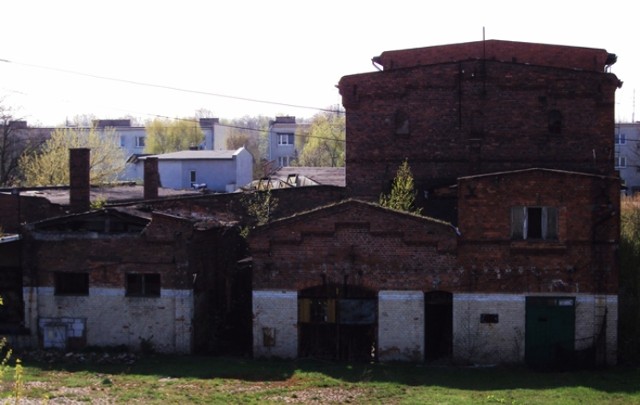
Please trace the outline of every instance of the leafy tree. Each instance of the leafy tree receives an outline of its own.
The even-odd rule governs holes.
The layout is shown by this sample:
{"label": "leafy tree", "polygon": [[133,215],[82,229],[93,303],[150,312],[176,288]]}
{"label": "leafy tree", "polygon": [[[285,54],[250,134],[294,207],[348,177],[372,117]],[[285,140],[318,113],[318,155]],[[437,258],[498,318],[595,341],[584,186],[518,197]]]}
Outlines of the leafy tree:
{"label": "leafy tree", "polygon": [[640,199],[636,197],[629,197],[623,196],[621,200],[619,259],[620,266],[619,283],[621,287],[619,297],[619,353],[624,362],[631,364],[637,364],[640,360]]}
{"label": "leafy tree", "polygon": [[4,99],[0,99],[0,186],[10,186],[15,184],[19,175],[19,160],[21,155],[28,153],[34,150],[44,142],[45,135],[43,131],[28,129],[25,122],[15,118],[13,110],[3,104]]}
{"label": "leafy tree", "polygon": [[415,208],[415,200],[416,192],[414,186],[414,181],[412,173],[407,160],[405,160],[399,167],[392,184],[391,192],[387,195],[381,194],[379,201],[379,204],[385,207],[412,213],[420,214],[422,208]]}
{"label": "leafy tree", "polygon": [[[247,192],[244,193],[241,198],[241,202],[247,214],[256,226],[267,224],[270,221],[272,214],[276,209],[278,205],[278,199],[272,196],[271,190],[268,185],[266,188]],[[246,238],[249,234],[250,226],[246,226],[241,230],[241,235]]]}
{"label": "leafy tree", "polygon": [[183,119],[172,121],[164,119],[155,119],[147,123],[146,130],[145,153],[158,154],[166,153],[184,150],[201,145],[204,140],[204,134],[196,119]]}
{"label": "leafy tree", "polygon": [[[339,109],[330,112],[326,111],[315,115],[312,119],[307,133],[297,133],[298,139],[297,144],[302,145],[300,149],[301,150],[296,165],[303,166],[344,167],[345,163],[345,116]],[[300,127],[303,132],[308,130],[304,127]]]}
{"label": "leafy tree", "polygon": [[253,173],[255,178],[263,177],[261,157],[266,155],[268,137],[269,117],[263,116],[246,116],[230,120],[223,120],[221,124],[226,127],[226,148],[232,150],[236,149],[243,146],[253,155],[254,161]]}
{"label": "leafy tree", "polygon": [[19,163],[23,178],[23,184],[27,186],[41,186],[48,185],[69,184],[69,148],[91,148],[90,161],[90,180],[92,184],[103,184],[116,180],[117,176],[125,167],[125,157],[123,149],[119,145],[119,137],[113,128],[106,128],[100,131],[93,127],[89,129],[79,128],[61,128],[54,130],[50,139],[45,142],[39,150],[22,156]]}

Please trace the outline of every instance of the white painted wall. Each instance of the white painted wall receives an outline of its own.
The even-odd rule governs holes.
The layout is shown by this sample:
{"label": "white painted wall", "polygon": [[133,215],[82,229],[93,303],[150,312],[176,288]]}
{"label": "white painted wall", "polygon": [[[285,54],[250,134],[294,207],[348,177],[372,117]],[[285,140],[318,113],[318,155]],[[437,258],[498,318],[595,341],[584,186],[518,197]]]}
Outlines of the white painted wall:
{"label": "white painted wall", "polygon": [[424,293],[420,291],[380,291],[378,297],[378,360],[383,361],[409,361],[418,362],[423,361],[425,336],[424,331],[424,312],[425,308],[424,301]]}
{"label": "white painted wall", "polygon": [[[152,344],[155,351],[170,353],[191,353],[191,335],[193,312],[193,294],[191,290],[162,289],[160,297],[147,298],[139,297],[126,297],[124,288],[90,288],[88,296],[55,296],[53,287],[24,288],[26,328],[30,328],[33,340],[37,345],[39,333],[42,337],[49,325],[69,325],[64,333],[76,337],[83,332],[86,336],[86,345],[107,346],[125,345],[134,350],[138,350],[142,339],[148,339]],[[77,330],[82,323],[85,328],[84,332]]]}
{"label": "white painted wall", "polygon": [[[258,290],[253,292],[253,357],[268,357],[295,358],[298,354],[298,296],[297,291],[267,290]],[[275,344],[271,346],[265,346],[264,335],[271,332],[275,333]]]}
{"label": "white painted wall", "polygon": [[[525,358],[525,343],[526,297],[519,294],[453,294],[453,356],[456,361],[483,364],[510,363],[523,363]],[[618,300],[617,295],[595,296],[591,294],[579,294],[553,293],[551,294],[530,294],[526,296],[558,296],[575,297],[576,301],[575,312],[575,349],[583,349],[593,345],[593,337],[597,335],[604,318],[603,315],[606,307],[607,336],[606,361],[610,366],[617,363],[617,340]],[[499,322],[495,324],[480,324],[481,313],[498,314]]]}

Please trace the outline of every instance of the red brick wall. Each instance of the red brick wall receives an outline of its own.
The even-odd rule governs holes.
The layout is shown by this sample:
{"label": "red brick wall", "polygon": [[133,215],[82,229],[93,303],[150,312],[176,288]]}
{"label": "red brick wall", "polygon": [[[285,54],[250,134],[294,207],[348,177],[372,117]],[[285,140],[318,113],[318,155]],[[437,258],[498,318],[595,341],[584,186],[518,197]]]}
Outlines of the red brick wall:
{"label": "red brick wall", "polygon": [[[467,272],[470,290],[484,290],[489,288],[506,292],[520,291],[543,292],[559,291],[606,293],[617,293],[617,264],[616,253],[619,236],[619,180],[615,178],[539,170],[529,170],[517,173],[470,177],[461,179],[458,184],[459,229],[461,233],[458,249],[459,265]],[[511,240],[511,206],[550,206],[558,208],[558,241]]]}
{"label": "red brick wall", "polygon": [[104,234],[98,237],[93,237],[82,232],[61,232],[49,231],[40,233],[26,233],[29,255],[25,258],[26,266],[24,271],[25,285],[54,286],[53,272],[89,272],[89,287],[125,287],[125,274],[130,272],[143,273],[160,273],[162,288],[190,289],[192,279],[187,241],[192,237],[193,227],[191,222],[164,215],[154,216],[151,225],[145,229],[144,234]]}
{"label": "red brick wall", "polygon": [[379,60],[386,70],[415,66],[458,61],[472,59],[481,59],[514,62],[574,69],[588,70],[598,72],[604,71],[606,62],[609,54],[606,50],[545,44],[527,43],[497,40],[488,40],[473,42],[403,50],[385,51],[380,55]]}
{"label": "red brick wall", "polygon": [[329,283],[356,285],[375,291],[382,289],[432,290],[436,285],[455,283],[456,276],[454,271],[456,238],[454,230],[449,225],[431,220],[390,211],[363,203],[351,201],[276,222],[251,234],[250,241],[253,263],[253,289],[302,289]]}
{"label": "red brick wall", "polygon": [[25,223],[33,222],[59,215],[63,215],[64,211],[61,206],[50,203],[46,198],[21,195],[19,199],[16,195],[6,193],[0,193],[0,226],[6,232],[19,232],[20,223]]}
{"label": "red brick wall", "polygon": [[[454,184],[457,177],[472,174],[536,167],[544,167],[596,173],[613,173],[614,93],[619,83],[615,75],[598,72],[492,61],[470,61],[447,63],[347,76],[341,79],[339,86],[346,112],[347,149],[346,154],[346,185],[350,196],[376,200],[381,192],[388,190],[397,168],[407,158],[418,187],[422,192],[443,184]],[[556,133],[549,127],[550,117],[557,110],[563,118],[560,132]]]}

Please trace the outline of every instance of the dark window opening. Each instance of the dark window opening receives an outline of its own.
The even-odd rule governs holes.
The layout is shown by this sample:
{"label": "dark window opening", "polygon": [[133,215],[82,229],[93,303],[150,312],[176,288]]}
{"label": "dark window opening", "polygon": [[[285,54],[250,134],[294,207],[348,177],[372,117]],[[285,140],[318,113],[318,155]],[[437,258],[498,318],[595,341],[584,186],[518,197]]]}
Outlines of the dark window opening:
{"label": "dark window opening", "polygon": [[511,208],[511,235],[512,239],[537,240],[558,240],[558,217],[557,208],[553,207],[529,207],[517,206]]}
{"label": "dark window opening", "polygon": [[481,314],[480,317],[480,323],[498,323],[499,321],[499,319],[498,314]]}
{"label": "dark window opening", "polygon": [[158,297],[160,296],[161,286],[159,274],[126,274],[126,296]]}
{"label": "dark window opening", "polygon": [[550,110],[548,117],[548,128],[550,133],[559,134],[562,130],[563,118],[561,112],[557,110]]}
{"label": "dark window opening", "polygon": [[89,277],[88,273],[70,272],[56,272],[54,275],[54,295],[81,295],[85,296],[89,294]]}

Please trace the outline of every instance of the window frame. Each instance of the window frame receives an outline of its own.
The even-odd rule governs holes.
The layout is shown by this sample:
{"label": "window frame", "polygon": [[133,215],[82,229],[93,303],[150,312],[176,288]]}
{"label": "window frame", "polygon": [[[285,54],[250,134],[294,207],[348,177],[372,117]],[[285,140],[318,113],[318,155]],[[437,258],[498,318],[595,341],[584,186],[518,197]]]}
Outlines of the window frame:
{"label": "window frame", "polygon": [[[161,277],[159,273],[125,273],[125,296],[128,297],[157,298],[161,296]],[[136,287],[134,291],[132,290]]]}
{"label": "window frame", "polygon": [[289,133],[284,133],[280,132],[275,134],[277,135],[278,146],[293,146],[294,144],[294,138],[295,134]]}
{"label": "window frame", "polygon": [[614,141],[615,145],[622,145],[626,144],[626,134],[624,133],[618,133],[620,134],[615,134]]}
{"label": "window frame", "polygon": [[290,162],[291,158],[288,156],[279,156],[278,159],[278,165],[283,167],[287,167],[290,166]]}
{"label": "window frame", "polygon": [[[559,241],[559,231],[558,208],[551,206],[511,206],[511,223],[510,228],[512,240],[543,241]],[[535,220],[535,224],[529,223],[532,218]]]}
{"label": "window frame", "polygon": [[614,158],[614,168],[625,168],[627,167],[627,163],[626,156],[622,155],[616,154]]}
{"label": "window frame", "polygon": [[146,146],[145,143],[145,136],[136,136],[136,147],[138,148],[142,148]]}
{"label": "window frame", "polygon": [[54,295],[59,296],[89,296],[89,272],[68,272],[58,271],[54,273]]}

